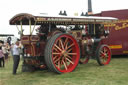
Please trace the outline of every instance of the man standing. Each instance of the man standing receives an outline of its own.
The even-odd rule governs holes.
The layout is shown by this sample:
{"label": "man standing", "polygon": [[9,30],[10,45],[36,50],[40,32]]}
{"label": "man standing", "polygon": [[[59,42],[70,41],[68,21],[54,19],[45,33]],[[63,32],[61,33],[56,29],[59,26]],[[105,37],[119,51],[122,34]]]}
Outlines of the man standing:
{"label": "man standing", "polygon": [[13,53],[13,74],[15,75],[19,64],[20,58],[20,54],[19,49],[20,51],[21,46],[19,46],[19,41],[16,41],[16,42],[12,49]]}

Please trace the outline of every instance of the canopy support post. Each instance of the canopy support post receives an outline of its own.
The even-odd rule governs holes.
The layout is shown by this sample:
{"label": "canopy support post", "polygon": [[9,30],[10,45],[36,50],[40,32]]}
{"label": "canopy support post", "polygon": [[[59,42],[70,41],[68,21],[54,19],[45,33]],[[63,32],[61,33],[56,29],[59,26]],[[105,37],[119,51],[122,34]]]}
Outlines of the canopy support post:
{"label": "canopy support post", "polygon": [[96,19],[94,22],[94,36],[96,34],[95,31],[96,27],[95,29],[95,25]]}
{"label": "canopy support post", "polygon": [[31,28],[31,20],[29,19],[30,31],[30,35],[32,35]]}
{"label": "canopy support post", "polygon": [[21,29],[21,34],[23,34],[22,25],[22,21],[20,21]]}
{"label": "canopy support post", "polygon": [[17,28],[18,32],[20,31],[18,26],[16,25],[18,24],[15,24]]}
{"label": "canopy support post", "polygon": [[51,23],[49,23],[49,32],[51,32]]}
{"label": "canopy support post", "polygon": [[34,26],[31,33],[32,34],[35,28],[37,22],[35,20]]}

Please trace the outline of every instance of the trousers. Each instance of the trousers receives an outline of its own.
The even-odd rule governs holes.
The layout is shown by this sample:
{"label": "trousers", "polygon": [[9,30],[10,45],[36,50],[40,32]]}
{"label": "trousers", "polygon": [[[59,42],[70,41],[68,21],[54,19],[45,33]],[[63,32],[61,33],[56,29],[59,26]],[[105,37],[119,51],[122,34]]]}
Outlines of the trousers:
{"label": "trousers", "polygon": [[[5,61],[4,62],[4,57],[3,57],[1,58],[0,59],[0,67],[4,67]],[[3,66],[2,64],[3,62]]]}
{"label": "trousers", "polygon": [[19,63],[20,59],[20,55],[13,55],[13,74],[16,74]]}

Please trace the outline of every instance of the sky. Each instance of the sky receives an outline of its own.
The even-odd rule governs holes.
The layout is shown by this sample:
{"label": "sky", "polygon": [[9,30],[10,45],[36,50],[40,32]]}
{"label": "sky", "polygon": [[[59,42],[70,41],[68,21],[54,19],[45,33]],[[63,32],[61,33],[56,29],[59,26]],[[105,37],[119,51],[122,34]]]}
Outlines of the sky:
{"label": "sky", "polygon": [[[19,37],[18,35],[18,31],[16,27],[16,26],[9,25],[9,20],[14,16],[17,14],[22,13],[38,14],[41,13],[48,13],[50,15],[58,15],[59,11],[62,10],[66,10],[68,15],[72,16],[75,14],[73,13],[78,13],[79,15],[83,12],[87,12],[87,6],[88,8],[87,1],[89,0],[1,0],[0,3],[0,34],[13,34],[17,37]],[[101,11],[114,10],[124,9],[128,9],[128,0],[92,0],[92,7],[93,13],[100,13]]]}

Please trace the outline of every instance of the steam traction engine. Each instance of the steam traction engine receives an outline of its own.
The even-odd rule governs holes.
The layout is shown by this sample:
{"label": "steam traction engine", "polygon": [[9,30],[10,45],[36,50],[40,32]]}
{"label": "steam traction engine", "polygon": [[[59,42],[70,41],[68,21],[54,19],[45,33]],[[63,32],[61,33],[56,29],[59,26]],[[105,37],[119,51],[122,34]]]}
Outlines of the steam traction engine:
{"label": "steam traction engine", "polygon": [[[103,23],[109,22],[110,23],[115,20],[117,20],[115,18],[107,17],[76,17],[58,16],[54,17],[50,16],[45,16],[39,15],[41,16],[36,16],[29,14],[22,13],[24,14],[19,14],[13,17],[10,21],[10,25],[17,25],[15,26],[21,25],[20,36],[21,34],[21,41],[24,48],[23,51],[23,60],[24,58],[23,67],[23,71],[28,68],[30,69],[42,67],[46,67],[52,71],[57,73],[61,73],[72,72],[77,66],[79,62],[82,64],[86,64],[91,56],[95,57],[100,65],[108,65],[111,59],[111,51],[107,45],[103,45],[102,42],[103,39],[106,38],[109,33],[109,29],[104,29],[104,27]],[[23,32],[22,25],[30,25],[30,34],[25,35]],[[36,26],[40,26],[36,29],[36,34],[33,34],[33,30],[34,31]]]}

